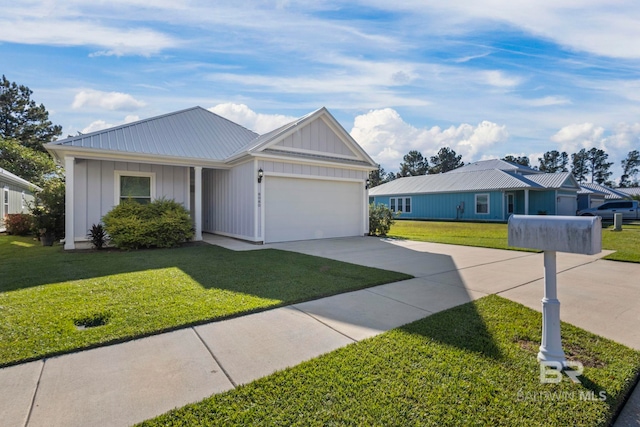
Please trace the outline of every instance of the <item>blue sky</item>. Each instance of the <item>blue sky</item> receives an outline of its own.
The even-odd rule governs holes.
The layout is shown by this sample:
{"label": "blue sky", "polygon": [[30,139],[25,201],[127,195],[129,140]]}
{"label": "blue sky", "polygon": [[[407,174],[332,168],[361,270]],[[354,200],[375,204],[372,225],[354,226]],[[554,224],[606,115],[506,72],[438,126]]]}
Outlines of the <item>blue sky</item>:
{"label": "blue sky", "polygon": [[508,155],[529,155],[534,165],[543,152],[556,149],[571,153],[583,148],[604,148],[615,163],[614,178],[620,177],[620,160],[631,150],[640,148],[640,3],[634,0],[506,0],[437,2],[419,1],[255,1],[119,0],[16,1],[0,0],[0,70],[8,79],[31,87],[34,99],[46,105],[54,123],[64,126],[64,135],[85,132],[199,105],[262,133],[324,105],[385,170],[397,170],[403,155],[415,148],[428,157],[445,145],[457,151],[466,162]]}

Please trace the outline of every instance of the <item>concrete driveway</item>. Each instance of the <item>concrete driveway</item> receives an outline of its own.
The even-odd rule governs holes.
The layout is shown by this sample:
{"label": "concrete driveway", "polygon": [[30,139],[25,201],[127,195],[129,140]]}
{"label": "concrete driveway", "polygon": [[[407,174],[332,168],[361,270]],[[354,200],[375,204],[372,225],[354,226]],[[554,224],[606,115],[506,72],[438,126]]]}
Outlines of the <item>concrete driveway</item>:
{"label": "concrete driveway", "polygon": [[[541,254],[364,237],[297,242],[259,246],[207,234],[205,241],[235,250],[282,249],[411,274],[415,278],[231,319],[183,329],[150,337],[0,369],[0,424],[10,426],[123,426],[135,423],[183,405],[232,388],[338,348],[443,310],[490,294],[496,293],[538,310],[542,293],[543,260]],[[640,350],[640,336],[636,327],[640,316],[640,300],[638,296],[640,265],[604,261],[595,256],[558,254],[558,286],[563,320]],[[637,421],[640,405],[640,393],[625,409],[630,425]]]}

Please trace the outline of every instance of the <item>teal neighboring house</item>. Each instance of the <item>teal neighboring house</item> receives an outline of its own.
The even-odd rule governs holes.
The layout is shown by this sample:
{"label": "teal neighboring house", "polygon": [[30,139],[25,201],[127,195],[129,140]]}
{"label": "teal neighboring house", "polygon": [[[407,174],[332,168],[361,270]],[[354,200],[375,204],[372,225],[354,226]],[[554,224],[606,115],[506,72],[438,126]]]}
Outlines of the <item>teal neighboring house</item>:
{"label": "teal neighboring house", "polygon": [[400,178],[373,188],[369,190],[369,203],[383,203],[396,212],[402,212],[400,219],[474,220],[479,221],[505,221],[513,214],[575,215],[577,210],[577,194],[581,187],[570,172],[544,173],[534,169],[497,159],[475,162],[443,174],[427,175]]}

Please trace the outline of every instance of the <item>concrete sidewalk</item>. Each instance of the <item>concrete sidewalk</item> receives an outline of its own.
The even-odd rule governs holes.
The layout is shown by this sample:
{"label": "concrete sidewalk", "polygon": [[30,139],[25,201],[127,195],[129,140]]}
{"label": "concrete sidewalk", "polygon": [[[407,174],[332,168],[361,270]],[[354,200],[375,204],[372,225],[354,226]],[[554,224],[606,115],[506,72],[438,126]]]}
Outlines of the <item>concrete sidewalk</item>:
{"label": "concrete sidewalk", "polygon": [[[236,250],[283,249],[412,274],[414,279],[384,285],[146,338],[0,369],[0,418],[2,426],[124,426],[158,415],[171,409],[232,388],[338,348],[494,292],[539,310],[542,293],[542,255],[529,253],[382,239],[370,237],[299,242],[257,246],[215,236],[206,236],[206,241]],[[638,323],[640,310],[637,288],[640,266],[598,260],[597,256],[558,254],[559,292],[562,319],[640,350],[640,336],[633,325]],[[637,415],[630,402],[630,421]]]}

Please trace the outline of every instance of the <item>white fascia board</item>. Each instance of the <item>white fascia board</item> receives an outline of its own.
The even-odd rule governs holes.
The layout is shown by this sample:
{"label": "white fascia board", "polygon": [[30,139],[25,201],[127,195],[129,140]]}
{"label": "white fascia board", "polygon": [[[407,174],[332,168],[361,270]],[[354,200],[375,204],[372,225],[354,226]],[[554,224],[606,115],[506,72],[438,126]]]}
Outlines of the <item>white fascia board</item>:
{"label": "white fascia board", "polygon": [[370,166],[353,164],[334,162],[327,160],[315,159],[311,158],[307,159],[289,157],[265,153],[258,153],[254,154],[249,154],[259,160],[278,161],[289,163],[336,168],[368,171],[372,171],[377,169],[377,166]]}
{"label": "white fascia board", "polygon": [[229,169],[230,166],[220,161],[163,155],[152,155],[86,148],[73,147],[69,146],[51,145],[47,144],[45,147],[59,162],[63,161],[65,156],[72,156],[79,159],[131,162],[168,165],[177,166],[200,166],[208,168],[223,169]]}

